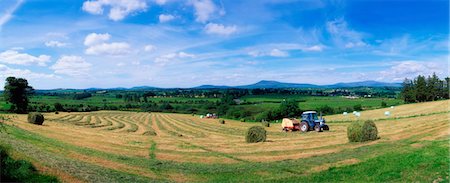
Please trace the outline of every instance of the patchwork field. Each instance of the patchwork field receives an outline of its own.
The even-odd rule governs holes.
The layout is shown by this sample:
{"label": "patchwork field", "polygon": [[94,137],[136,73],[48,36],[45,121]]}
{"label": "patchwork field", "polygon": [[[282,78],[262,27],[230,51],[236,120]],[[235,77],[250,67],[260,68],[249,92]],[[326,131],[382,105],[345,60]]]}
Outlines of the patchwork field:
{"label": "patchwork field", "polygon": [[[350,122],[358,119],[350,113],[346,116],[341,115],[325,116],[330,128],[329,132],[289,133],[281,132],[280,124],[273,124],[268,129],[268,142],[253,144],[245,143],[244,133],[249,127],[260,124],[226,120],[226,124],[219,124],[217,119],[201,119],[197,116],[178,114],[105,111],[86,113],[45,113],[46,120],[43,127],[26,123],[26,115],[16,115],[8,125],[5,133],[1,133],[2,143],[10,146],[16,156],[32,161],[41,171],[58,176],[63,182],[119,182],[130,181],[137,182],[160,181],[192,182],[207,181],[316,181],[323,177],[316,174],[344,169],[353,166],[363,166],[367,163],[394,154],[412,154],[434,148],[447,150],[444,158],[448,159],[448,143],[450,125],[449,120],[450,110],[448,101],[443,101],[405,105],[389,108],[361,112],[361,119],[373,119],[378,127],[380,139],[372,142],[364,143],[349,143],[346,134],[347,127]],[[394,172],[394,176],[372,181],[401,181],[416,180],[431,181],[435,180],[448,181],[448,170],[433,171],[433,175],[425,176],[409,171],[398,170],[398,174],[387,168],[386,171]],[[351,180],[351,176],[346,178],[343,173],[341,180]],[[384,111],[390,111],[392,116],[385,116]],[[438,166],[449,167],[448,160],[446,164]],[[383,162],[374,166],[383,166]]]}

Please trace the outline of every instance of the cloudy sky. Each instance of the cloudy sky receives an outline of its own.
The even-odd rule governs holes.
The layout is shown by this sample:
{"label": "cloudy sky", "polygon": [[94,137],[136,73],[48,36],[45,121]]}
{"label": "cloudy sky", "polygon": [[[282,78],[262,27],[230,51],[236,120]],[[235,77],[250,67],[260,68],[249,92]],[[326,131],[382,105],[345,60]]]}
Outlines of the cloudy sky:
{"label": "cloudy sky", "polygon": [[[447,0],[398,1],[377,0],[329,1],[313,0],[105,0],[0,0],[0,80],[4,81],[7,76],[25,77],[37,89],[65,88],[153,86],[164,87],[189,87],[204,84],[227,85],[237,85],[253,83],[262,80],[275,80],[285,82],[322,84],[368,80],[398,82],[407,77],[436,72],[441,77],[449,74],[449,4]],[[1,88],[5,82],[0,82]]]}

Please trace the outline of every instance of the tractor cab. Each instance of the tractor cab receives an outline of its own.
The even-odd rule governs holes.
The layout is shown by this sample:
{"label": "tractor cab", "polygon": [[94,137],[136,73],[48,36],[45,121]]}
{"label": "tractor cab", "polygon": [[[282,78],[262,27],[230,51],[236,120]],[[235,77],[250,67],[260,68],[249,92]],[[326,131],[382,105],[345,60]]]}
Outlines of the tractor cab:
{"label": "tractor cab", "polygon": [[303,113],[302,114],[302,121],[315,121],[319,120],[317,113],[318,112],[312,111],[307,111]]}
{"label": "tractor cab", "polygon": [[324,119],[321,117],[319,118],[316,111],[305,111],[307,112],[303,112],[301,116],[302,116],[300,127],[300,129],[302,132],[306,132],[310,130],[314,130],[319,132],[323,130],[329,130],[328,124],[327,126],[325,123],[325,119]]}

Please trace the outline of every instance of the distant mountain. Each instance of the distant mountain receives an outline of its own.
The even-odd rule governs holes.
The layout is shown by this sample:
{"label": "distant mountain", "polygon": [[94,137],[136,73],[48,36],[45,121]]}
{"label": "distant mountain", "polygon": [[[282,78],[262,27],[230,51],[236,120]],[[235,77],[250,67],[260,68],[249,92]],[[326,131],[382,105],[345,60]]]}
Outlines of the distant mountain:
{"label": "distant mountain", "polygon": [[130,90],[147,90],[156,89],[160,89],[158,87],[146,86],[136,86],[138,87],[134,87],[127,89]]}
{"label": "distant mountain", "polygon": [[202,86],[193,87],[193,89],[220,89],[233,88],[229,86],[224,86],[208,85],[200,85]]}
{"label": "distant mountain", "polygon": [[330,85],[318,85],[310,84],[288,83],[281,82],[275,81],[263,80],[256,83],[248,85],[234,86],[227,86],[203,85],[196,87],[193,88],[196,89],[217,89],[236,88],[245,89],[268,88],[340,88],[361,87],[401,87],[401,83],[389,83],[373,81],[350,82],[348,83],[338,83]]}
{"label": "distant mountain", "polygon": [[[253,84],[236,86],[214,85],[203,85],[191,88],[184,88],[187,89],[223,89],[232,88],[245,89],[268,88],[341,88],[362,87],[401,87],[401,83],[389,83],[374,81],[348,82],[350,83],[338,83],[330,85],[319,85],[300,83],[287,83],[267,80],[263,80]],[[97,88],[77,89],[61,88],[57,89],[45,90],[37,90],[40,91],[65,92],[83,91],[84,90],[90,91],[109,90],[135,91],[141,91],[159,89],[163,89],[163,88],[148,86],[137,86],[130,88],[119,87],[113,88]],[[170,89],[169,87],[164,89]]]}
{"label": "distant mountain", "polygon": [[354,82],[346,83],[338,83],[331,85],[327,85],[328,88],[340,88],[357,87],[401,87],[401,83],[389,83],[373,81],[369,80],[369,81]]}
{"label": "distant mountain", "polygon": [[234,87],[237,88],[250,89],[263,88],[318,88],[321,86],[310,84],[304,84],[290,83],[286,83],[275,81],[262,80],[254,84],[238,86]]}

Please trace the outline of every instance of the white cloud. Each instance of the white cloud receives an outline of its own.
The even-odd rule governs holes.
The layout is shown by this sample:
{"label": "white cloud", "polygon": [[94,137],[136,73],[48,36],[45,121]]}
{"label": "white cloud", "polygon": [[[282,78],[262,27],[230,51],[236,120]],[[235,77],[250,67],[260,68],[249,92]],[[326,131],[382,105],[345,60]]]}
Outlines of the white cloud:
{"label": "white cloud", "polygon": [[209,34],[215,34],[224,35],[226,36],[235,33],[237,30],[237,26],[234,25],[230,26],[225,26],[221,24],[209,23],[205,26],[204,31]]}
{"label": "white cloud", "polygon": [[6,10],[1,16],[0,14],[0,29],[1,29],[3,25],[9,21],[12,17],[12,15],[21,5],[24,1],[25,0],[17,0],[16,3],[7,9]]}
{"label": "white cloud", "polygon": [[270,56],[277,57],[288,57],[289,55],[287,52],[279,50],[280,49],[272,49],[269,54]]}
{"label": "white cloud", "polygon": [[195,55],[183,52],[179,52],[178,55],[179,58],[194,58],[195,56]]}
{"label": "white cloud", "polygon": [[248,55],[252,56],[253,57],[257,57],[265,55],[258,51],[251,51],[247,53],[249,54]]}
{"label": "white cloud", "polygon": [[302,48],[300,49],[303,51],[314,51],[319,52],[323,50],[323,46],[319,45],[315,45],[313,46]]}
{"label": "white cloud", "polygon": [[45,41],[45,45],[48,47],[63,47],[67,45],[67,44],[62,42],[56,41],[47,41],[46,43]]}
{"label": "white cloud", "polygon": [[163,23],[171,21],[175,19],[175,16],[168,14],[160,14],[159,17],[159,22],[162,23]]}
{"label": "white cloud", "polygon": [[82,57],[76,56],[62,56],[55,64],[50,67],[56,74],[62,74],[76,77],[88,75],[88,73],[90,70],[92,66],[93,65],[85,61]]}
{"label": "white cloud", "polygon": [[278,57],[288,57],[289,55],[289,53],[285,51],[283,51],[279,49],[273,49],[269,51],[252,51],[248,52],[248,56],[249,55],[253,57],[261,57],[265,56]]}
{"label": "white cloud", "polygon": [[118,21],[123,19],[130,14],[142,11],[145,11],[147,8],[147,4],[145,0],[88,0],[83,3],[83,5],[82,9],[87,12],[95,15],[99,15],[103,14],[104,10],[105,7],[109,7],[109,13],[108,15],[109,19],[113,20],[114,21]]}
{"label": "white cloud", "polygon": [[210,0],[192,0],[191,2],[195,9],[196,21],[201,23],[205,23],[209,20],[210,20],[213,15],[218,9],[214,3]]}
{"label": "white cloud", "polygon": [[88,47],[85,51],[86,54],[91,55],[101,55],[105,54],[110,55],[123,55],[129,53],[130,53],[130,46],[128,43],[122,42],[115,42],[111,43],[104,43],[95,45]]}
{"label": "white cloud", "polygon": [[20,65],[25,65],[36,64],[41,66],[45,66],[47,62],[50,62],[50,56],[46,55],[33,56],[26,53],[20,53],[16,50],[8,50],[1,53],[0,54],[0,62],[2,63]]}
{"label": "white cloud", "polygon": [[36,73],[31,71],[27,69],[23,70],[21,69],[17,69],[11,68],[5,65],[0,64],[0,77],[4,78],[12,76],[16,77],[20,77],[30,79],[52,78],[56,78],[57,77],[53,74]]}
{"label": "white cloud", "polygon": [[363,42],[359,41],[360,42],[347,42],[349,43],[345,44],[345,48],[361,47],[366,46],[367,45]]}
{"label": "white cloud", "polygon": [[130,45],[127,43],[123,42],[119,42],[105,43],[107,41],[111,38],[111,35],[107,33],[103,34],[91,33],[85,37],[84,45],[88,46],[88,47],[85,51],[86,54],[91,55],[100,55],[104,54],[109,55],[123,55],[131,52],[130,49]]}
{"label": "white cloud", "polygon": [[120,67],[125,66],[125,63],[121,62],[119,63],[117,63],[116,66]]}
{"label": "white cloud", "polygon": [[167,3],[169,1],[167,0],[155,0],[155,3],[159,5],[163,5]]}
{"label": "white cloud", "polygon": [[386,70],[379,72],[380,76],[377,80],[384,80],[401,81],[407,78],[411,79],[414,78],[419,75],[430,75],[434,73],[434,72],[438,75],[446,75],[448,71],[448,65],[445,66],[436,62],[424,62],[416,61],[408,60],[410,61],[406,61],[396,62],[395,65]]}
{"label": "white cloud", "polygon": [[12,47],[14,48],[10,48],[10,50],[24,50],[24,48],[22,47]]}
{"label": "white cloud", "polygon": [[335,44],[341,47],[348,48],[363,47],[368,45],[363,41],[364,34],[356,31],[349,28],[347,22],[342,18],[331,21],[327,21],[326,26],[327,30]]}
{"label": "white cloud", "polygon": [[147,45],[144,47],[144,50],[147,52],[149,52],[153,51],[157,48],[153,45],[149,45],[151,44]]}
{"label": "white cloud", "polygon": [[102,43],[109,40],[111,37],[111,35],[107,33],[103,34],[91,33],[85,37],[84,44],[86,46],[90,46]]}
{"label": "white cloud", "polygon": [[156,58],[154,62],[160,65],[165,65],[173,61],[175,61],[182,58],[195,58],[195,55],[183,52],[179,52],[177,53],[171,53],[160,56]]}

